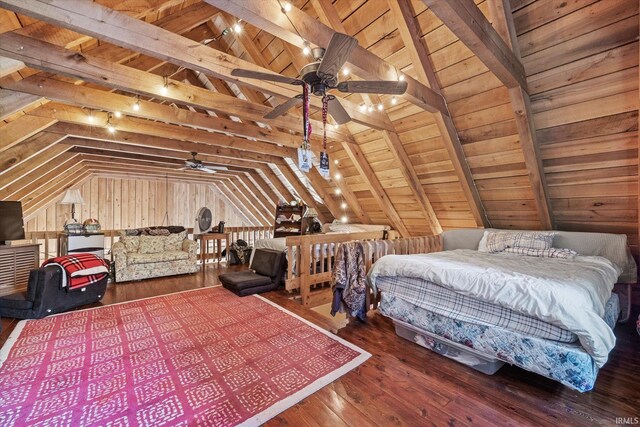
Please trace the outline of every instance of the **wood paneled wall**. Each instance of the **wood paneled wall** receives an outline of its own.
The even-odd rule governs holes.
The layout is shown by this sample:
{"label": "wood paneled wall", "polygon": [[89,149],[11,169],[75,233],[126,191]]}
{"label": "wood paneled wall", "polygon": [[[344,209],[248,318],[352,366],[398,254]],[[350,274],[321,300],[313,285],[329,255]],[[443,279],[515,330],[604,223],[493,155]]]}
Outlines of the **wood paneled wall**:
{"label": "wood paneled wall", "polygon": [[[98,219],[103,229],[120,229],[162,225],[166,210],[169,221],[164,220],[164,225],[180,225],[186,227],[193,227],[195,216],[201,207],[206,206],[212,211],[214,225],[223,219],[227,226],[247,226],[256,224],[249,224],[229,201],[208,185],[171,182],[166,183],[162,180],[143,180],[102,177],[92,177],[83,183],[80,188],[85,204],[76,207],[76,219],[81,222],[89,218]],[[71,209],[70,205],[60,205],[57,200],[26,219],[26,231],[62,230],[65,220],[70,218]]]}

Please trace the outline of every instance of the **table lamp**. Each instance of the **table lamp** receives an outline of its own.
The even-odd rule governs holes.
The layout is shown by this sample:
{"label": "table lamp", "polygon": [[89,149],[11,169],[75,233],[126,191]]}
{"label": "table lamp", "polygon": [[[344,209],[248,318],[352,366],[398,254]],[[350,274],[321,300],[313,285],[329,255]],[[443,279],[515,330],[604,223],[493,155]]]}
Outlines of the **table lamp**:
{"label": "table lamp", "polygon": [[84,202],[79,189],[67,189],[62,200],[61,199],[60,204],[71,204],[71,218],[73,223],[77,222],[75,218],[75,204],[83,204]]}

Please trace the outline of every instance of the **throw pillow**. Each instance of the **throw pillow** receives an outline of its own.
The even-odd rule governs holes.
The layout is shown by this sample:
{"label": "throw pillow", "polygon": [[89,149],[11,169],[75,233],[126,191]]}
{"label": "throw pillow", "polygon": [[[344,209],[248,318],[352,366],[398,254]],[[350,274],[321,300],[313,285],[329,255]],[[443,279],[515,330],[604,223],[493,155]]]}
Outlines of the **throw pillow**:
{"label": "throw pillow", "polygon": [[496,232],[491,232],[487,235],[486,244],[487,251],[492,253],[501,252],[508,248],[512,248],[517,247],[543,250],[552,248],[554,232],[538,232],[534,231],[530,232],[518,231],[498,231]]}
{"label": "throw pillow", "polygon": [[127,253],[136,253],[139,251],[140,237],[136,236],[122,236],[121,235],[120,240],[124,245]]}
{"label": "throw pillow", "polygon": [[144,235],[140,237],[140,246],[139,253],[144,254],[159,253],[164,251],[164,242],[167,237],[161,236],[150,236]]}
{"label": "throw pillow", "polygon": [[186,236],[186,231],[171,234],[165,238],[164,245],[164,251],[178,251],[182,250],[182,244]]}

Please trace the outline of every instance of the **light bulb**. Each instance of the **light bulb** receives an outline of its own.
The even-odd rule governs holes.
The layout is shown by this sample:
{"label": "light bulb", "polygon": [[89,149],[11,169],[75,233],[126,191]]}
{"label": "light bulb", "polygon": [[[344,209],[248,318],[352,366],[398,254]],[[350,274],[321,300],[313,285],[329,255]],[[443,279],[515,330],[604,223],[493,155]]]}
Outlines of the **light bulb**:
{"label": "light bulb", "polygon": [[348,219],[346,215],[345,215],[341,217],[341,222],[343,223],[347,223],[348,221]]}
{"label": "light bulb", "polygon": [[382,103],[379,103],[377,106],[377,110],[380,111],[382,111],[384,107]]}
{"label": "light bulb", "polygon": [[347,207],[348,207],[346,202],[342,202],[340,206],[342,210],[343,209],[347,209]]}
{"label": "light bulb", "polygon": [[395,96],[393,96],[391,100],[391,104],[394,105],[398,104],[397,103],[397,100]]}
{"label": "light bulb", "polygon": [[308,56],[311,52],[311,48],[309,42],[305,41],[304,40],[302,52],[305,56]]}
{"label": "light bulb", "polygon": [[233,26],[233,30],[234,32],[239,34],[242,30],[242,28],[240,24],[239,23],[235,23]]}
{"label": "light bulb", "polygon": [[341,190],[338,188],[335,189],[335,194],[338,195],[342,194],[341,193]]}
{"label": "light bulb", "polygon": [[359,107],[359,110],[362,112],[366,111],[367,108],[365,104],[361,104]]}
{"label": "light bulb", "polygon": [[338,130],[339,129],[339,125],[337,123],[332,125],[334,130]]}
{"label": "light bulb", "polygon": [[372,112],[374,111],[374,107],[371,105],[370,105],[367,110],[368,112]]}
{"label": "light bulb", "polygon": [[133,106],[133,110],[137,112],[138,111],[140,110],[140,104],[139,99]]}
{"label": "light bulb", "polygon": [[339,180],[341,178],[341,174],[340,173],[337,173],[334,175],[334,179]]}
{"label": "light bulb", "polygon": [[292,9],[292,5],[290,3],[286,2],[285,2],[283,6],[283,12],[286,13],[291,11]]}
{"label": "light bulb", "polygon": [[91,113],[88,117],[88,122],[90,123],[94,123],[94,118],[92,114]]}
{"label": "light bulb", "polygon": [[109,124],[108,123],[107,128],[108,132],[111,133],[115,133],[115,129],[113,125]]}
{"label": "light bulb", "polygon": [[405,76],[402,74],[401,73],[398,79],[399,81],[403,81],[405,80]]}
{"label": "light bulb", "polygon": [[345,75],[345,77],[349,75],[349,71],[350,72],[348,68],[344,67],[342,73],[344,77]]}
{"label": "light bulb", "polygon": [[166,95],[168,94],[168,89],[167,85],[165,85],[161,87],[160,90],[161,95],[165,96]]}
{"label": "light bulb", "polygon": [[334,162],[334,164],[338,165],[339,164],[339,160],[335,159]]}
{"label": "light bulb", "polygon": [[120,111],[115,111],[117,112],[114,112],[115,117],[117,118],[121,118],[122,115]]}

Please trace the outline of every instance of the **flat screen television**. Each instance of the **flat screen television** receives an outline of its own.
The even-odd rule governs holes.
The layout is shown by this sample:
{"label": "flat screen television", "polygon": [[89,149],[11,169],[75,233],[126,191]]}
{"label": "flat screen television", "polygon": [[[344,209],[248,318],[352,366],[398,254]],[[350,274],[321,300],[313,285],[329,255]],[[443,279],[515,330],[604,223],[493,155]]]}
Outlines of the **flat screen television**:
{"label": "flat screen television", "polygon": [[15,240],[20,240],[25,238],[21,201],[0,201],[0,244],[4,245],[6,241]]}

